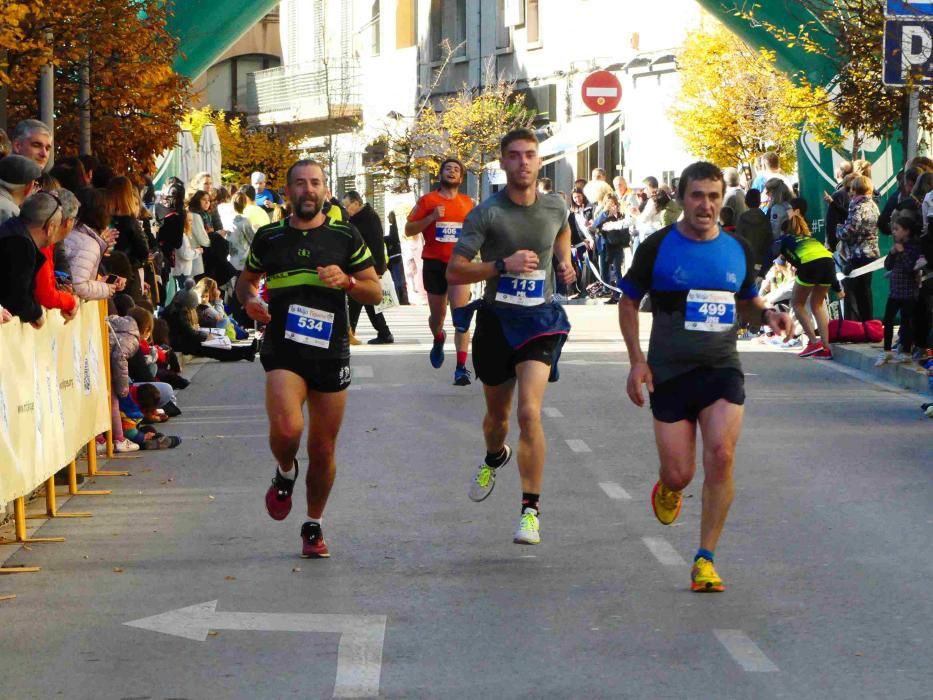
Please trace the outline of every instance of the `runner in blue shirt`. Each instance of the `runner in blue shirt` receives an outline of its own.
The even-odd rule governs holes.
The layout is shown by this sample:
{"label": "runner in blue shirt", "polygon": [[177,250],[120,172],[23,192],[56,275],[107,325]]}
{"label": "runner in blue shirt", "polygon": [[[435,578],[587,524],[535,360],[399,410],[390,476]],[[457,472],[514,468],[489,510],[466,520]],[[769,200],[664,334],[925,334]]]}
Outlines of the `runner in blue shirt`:
{"label": "runner in blue shirt", "polygon": [[[642,383],[648,387],[660,460],[660,477],[651,494],[652,507],[661,524],[672,525],[682,507],[682,492],[695,476],[697,426],[703,439],[704,482],[700,542],[691,576],[693,591],[724,591],[724,586],[713,565],[715,549],[733,498],[733,458],[743,419],[744,377],[736,348],[738,316],[768,325],[776,332],[789,332],[792,323],[788,315],[766,307],[756,292],[754,258],[744,240],[722,230],[718,223],[725,190],[724,174],[714,164],[698,162],[685,169],[678,184],[678,197],[683,207],[683,220],[652,235],[637,248],[631,268],[621,283],[624,296],[619,306],[620,327],[627,347],[631,366],[626,392],[636,406],[644,406]],[[639,303],[645,294],[650,295],[653,319],[647,359],[639,344]]]}

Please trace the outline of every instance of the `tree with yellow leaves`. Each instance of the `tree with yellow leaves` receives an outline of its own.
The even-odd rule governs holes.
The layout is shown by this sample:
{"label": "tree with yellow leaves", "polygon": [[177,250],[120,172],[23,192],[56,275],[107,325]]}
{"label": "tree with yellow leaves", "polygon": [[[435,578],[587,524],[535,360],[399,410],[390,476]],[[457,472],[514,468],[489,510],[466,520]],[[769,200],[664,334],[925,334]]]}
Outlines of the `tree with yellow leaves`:
{"label": "tree with yellow leaves", "polygon": [[530,126],[533,117],[524,106],[524,95],[514,92],[514,84],[501,79],[479,91],[465,87],[442,101],[441,112],[427,111],[422,115],[422,129],[434,153],[441,156],[452,155],[460,159],[467,171],[479,176],[488,162],[496,157],[502,136],[513,129]]}
{"label": "tree with yellow leaves", "polygon": [[215,126],[222,152],[222,176],[225,181],[237,184],[249,180],[250,173],[257,171],[265,173],[269,187],[284,187],[286,171],[295,159],[295,155],[288,144],[270,134],[248,128],[238,116],[229,117],[222,111],[206,107],[187,114],[181,123],[183,129],[189,129],[197,144],[204,126],[210,122]]}
{"label": "tree with yellow leaves", "polygon": [[[920,102],[919,125],[924,129],[933,129],[933,89],[916,85],[923,76],[911,76],[906,86],[899,87],[885,86],[883,79],[883,47],[886,0],[783,0],[782,8],[790,21],[779,26],[756,13],[757,7],[753,2],[734,12],[737,16],[755,23],[789,48],[799,49],[830,65],[835,73],[829,96],[828,110],[837,128],[852,136],[851,157],[857,158],[866,137],[884,138],[892,135],[905,118],[909,92],[916,88]],[[808,80],[802,74],[796,77],[805,88]]]}
{"label": "tree with yellow leaves", "polygon": [[[0,53],[6,52],[6,66],[0,70],[0,81],[8,83],[9,122],[38,115],[36,88],[40,66],[52,64],[55,70],[56,92],[55,146],[58,156],[78,153],[79,142],[79,95],[82,81],[88,76],[93,152],[117,171],[150,167],[156,155],[174,143],[179,118],[186,112],[190,90],[188,79],[175,73],[172,67],[178,40],[166,31],[167,5],[160,0],[93,0],[33,0],[24,14],[18,10],[13,21],[6,5],[0,25]],[[3,30],[16,21],[16,29]]]}
{"label": "tree with yellow leaves", "polygon": [[785,168],[792,171],[796,160],[796,142],[802,127],[806,126],[825,142],[831,142],[835,137],[827,110],[828,96],[823,89],[796,85],[776,68],[774,55],[767,51],[754,51],[723,27],[718,24],[714,29],[691,32],[677,60],[681,79],[680,92],[670,112],[677,132],[692,154],[725,166],[754,163],[756,158],[767,151],[777,151]]}
{"label": "tree with yellow leaves", "polygon": [[457,157],[468,171],[479,177],[487,164],[497,156],[500,140],[509,130],[532,125],[533,115],[524,105],[524,95],[514,92],[514,83],[497,77],[493,71],[493,62],[487,64],[484,88],[462,87],[457,93],[441,97],[438,111],[433,108],[433,94],[446,67],[458,49],[446,44],[446,57],[436,74],[433,85],[425,92],[414,118],[402,124],[386,124],[384,133],[376,141],[382,143],[385,154],[374,170],[389,177],[389,189],[396,192],[409,192],[411,180],[427,175],[436,176],[444,157]]}

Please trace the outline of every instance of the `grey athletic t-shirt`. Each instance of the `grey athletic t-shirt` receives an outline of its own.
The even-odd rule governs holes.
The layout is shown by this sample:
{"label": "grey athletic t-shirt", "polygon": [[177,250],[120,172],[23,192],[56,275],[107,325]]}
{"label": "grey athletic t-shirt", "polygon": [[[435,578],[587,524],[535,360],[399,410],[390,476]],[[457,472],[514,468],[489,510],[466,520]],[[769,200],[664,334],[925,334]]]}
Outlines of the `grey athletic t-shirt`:
{"label": "grey athletic t-shirt", "polygon": [[550,194],[538,194],[535,203],[529,206],[521,206],[513,203],[504,190],[489,197],[472,210],[465,220],[461,235],[452,253],[472,259],[479,253],[484,263],[507,257],[520,250],[533,250],[539,257],[538,273],[519,279],[501,279],[498,275],[487,280],[484,297],[487,303],[513,303],[525,306],[551,301],[554,287],[552,258],[555,239],[568,222],[568,209],[561,196]]}

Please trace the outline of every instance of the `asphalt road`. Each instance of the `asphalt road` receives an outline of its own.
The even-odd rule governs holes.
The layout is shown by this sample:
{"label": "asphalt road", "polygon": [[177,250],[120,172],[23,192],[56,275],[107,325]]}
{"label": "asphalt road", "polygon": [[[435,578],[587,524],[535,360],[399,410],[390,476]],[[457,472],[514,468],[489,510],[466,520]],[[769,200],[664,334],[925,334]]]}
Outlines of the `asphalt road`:
{"label": "asphalt road", "polygon": [[[396,309],[389,318],[397,344],[354,349],[354,384],[338,449],[338,479],[324,520],[331,560],[299,559],[303,486],[288,521],[272,522],[262,503],[274,467],[267,448],[260,365],[204,364],[180,399],[184,414],[164,427],[185,439],[180,448],[119,461],[133,476],[98,480],[113,496],[73,498],[61,510],[91,510],[93,519],[47,521],[39,534],[66,536],[67,543],[38,545],[16,552],[6,564],[41,564],[42,573],[0,577],[0,593],[18,597],[0,604],[0,686],[3,698],[176,699],[380,697],[389,698],[933,698],[930,646],[933,639],[933,454],[930,424],[913,395],[868,383],[821,363],[778,352],[746,351],[747,419],[737,459],[737,497],[717,554],[717,566],[729,589],[719,596],[690,593],[688,564],[698,543],[700,480],[691,485],[680,519],[669,529],[656,523],[647,500],[657,467],[650,415],[625,399],[626,356],[616,328],[614,307],[569,307],[575,329],[562,359],[560,383],[549,387],[544,419],[548,442],[540,547],[520,547],[510,541],[519,517],[520,488],[514,463],[502,470],[493,496],[479,505],[466,499],[469,482],[482,456],[480,388],[451,386],[452,355],[440,371],[429,367],[425,309]],[[363,319],[362,338],[373,335]]]}

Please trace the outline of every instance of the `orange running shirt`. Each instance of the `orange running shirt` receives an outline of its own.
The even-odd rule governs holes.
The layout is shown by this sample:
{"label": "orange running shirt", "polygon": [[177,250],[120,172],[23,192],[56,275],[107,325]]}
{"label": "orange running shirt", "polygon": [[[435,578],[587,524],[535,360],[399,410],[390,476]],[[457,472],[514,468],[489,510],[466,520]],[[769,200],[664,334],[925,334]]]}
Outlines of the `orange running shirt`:
{"label": "orange running shirt", "polygon": [[438,221],[431,224],[423,231],[425,243],[421,258],[438,260],[448,263],[454,247],[459,238],[465,218],[474,205],[469,195],[459,194],[454,199],[447,199],[441,195],[440,191],[435,190],[422,196],[408,215],[408,221],[417,221],[423,219],[440,206],[444,207],[444,214]]}

